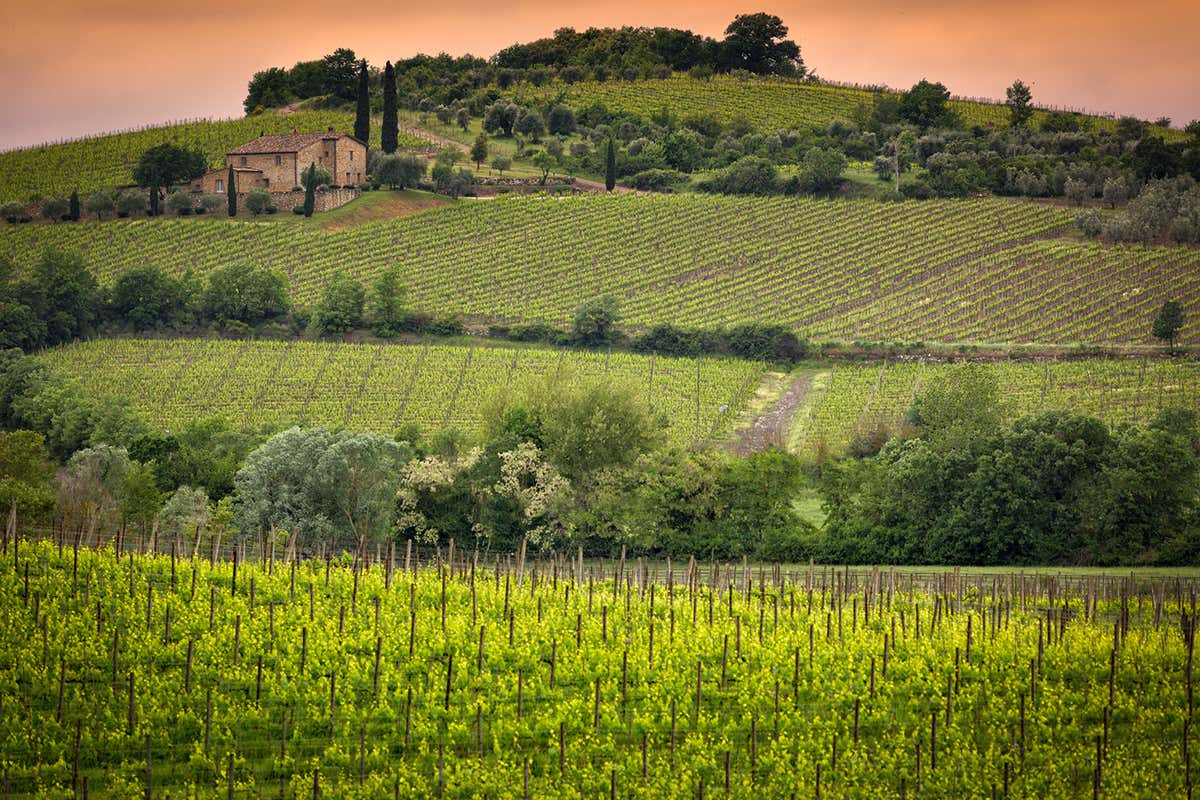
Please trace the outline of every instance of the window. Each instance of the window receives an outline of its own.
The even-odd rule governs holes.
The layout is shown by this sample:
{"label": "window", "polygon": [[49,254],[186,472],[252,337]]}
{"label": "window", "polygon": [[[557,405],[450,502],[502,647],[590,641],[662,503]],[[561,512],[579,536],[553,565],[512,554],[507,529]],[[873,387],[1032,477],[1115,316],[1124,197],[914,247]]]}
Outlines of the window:
{"label": "window", "polygon": [[267,178],[263,178],[262,184],[264,188],[269,187],[269,179]]}
{"label": "window", "polygon": [[280,155],[276,155],[275,158],[275,165],[279,166],[282,162],[282,158]]}
{"label": "window", "polygon": [[220,192],[224,191],[224,184],[222,179],[216,179],[216,192]]}
{"label": "window", "polygon": [[353,162],[353,151],[350,151],[349,154],[349,161]]}
{"label": "window", "polygon": [[240,158],[240,162],[241,166],[246,166],[247,164],[247,158],[244,156]]}
{"label": "window", "polygon": [[324,157],[327,158],[330,156],[329,150],[325,150],[324,153]]}

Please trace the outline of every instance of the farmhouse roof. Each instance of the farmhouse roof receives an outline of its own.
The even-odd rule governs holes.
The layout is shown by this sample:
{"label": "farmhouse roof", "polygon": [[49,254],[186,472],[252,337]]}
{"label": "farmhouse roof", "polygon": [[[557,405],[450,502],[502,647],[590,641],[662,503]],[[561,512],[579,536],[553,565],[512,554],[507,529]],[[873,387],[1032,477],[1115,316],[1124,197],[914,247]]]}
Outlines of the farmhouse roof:
{"label": "farmhouse roof", "polygon": [[344,138],[359,141],[349,134],[328,133],[292,134],[262,136],[227,152],[228,155],[272,154],[277,153],[293,153],[315,142],[326,140],[334,140]]}

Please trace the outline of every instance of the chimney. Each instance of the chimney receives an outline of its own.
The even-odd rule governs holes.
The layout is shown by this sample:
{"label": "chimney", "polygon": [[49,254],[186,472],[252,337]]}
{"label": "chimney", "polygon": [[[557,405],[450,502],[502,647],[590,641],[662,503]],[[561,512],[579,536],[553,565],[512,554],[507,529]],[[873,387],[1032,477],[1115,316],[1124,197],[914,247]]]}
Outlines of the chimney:
{"label": "chimney", "polygon": [[333,132],[334,134],[334,128],[333,126],[329,126],[328,129],[328,133],[332,134]]}

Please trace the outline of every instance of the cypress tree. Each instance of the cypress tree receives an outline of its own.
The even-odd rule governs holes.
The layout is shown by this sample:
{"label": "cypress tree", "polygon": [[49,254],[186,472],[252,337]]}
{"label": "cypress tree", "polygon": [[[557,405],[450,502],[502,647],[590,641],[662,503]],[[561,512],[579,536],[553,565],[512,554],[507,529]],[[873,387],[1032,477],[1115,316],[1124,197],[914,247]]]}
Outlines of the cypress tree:
{"label": "cypress tree", "polygon": [[315,163],[311,163],[306,173],[305,184],[304,215],[307,219],[313,215],[315,208],[315,188],[316,182],[315,167]]}
{"label": "cypress tree", "polygon": [[159,188],[156,184],[152,184],[149,188],[149,216],[153,217],[158,215],[159,211]]}
{"label": "cypress tree", "polygon": [[369,139],[370,111],[367,66],[365,59],[360,62],[357,103],[354,127],[354,137],[366,143]]}
{"label": "cypress tree", "polygon": [[235,180],[235,174],[233,165],[231,164],[228,169],[227,186],[228,216],[235,217],[237,213],[237,196]]}
{"label": "cypress tree", "polygon": [[606,191],[610,192],[614,189],[616,181],[616,166],[614,142],[610,137],[607,147],[606,162],[605,183]]}
{"label": "cypress tree", "polygon": [[394,69],[390,61],[385,64],[383,76],[383,95],[381,141],[381,146],[384,153],[391,154],[397,149],[398,141],[397,96]]}
{"label": "cypress tree", "polygon": [[80,202],[78,192],[77,190],[73,190],[69,200],[69,216],[72,221],[79,221],[81,214]]}

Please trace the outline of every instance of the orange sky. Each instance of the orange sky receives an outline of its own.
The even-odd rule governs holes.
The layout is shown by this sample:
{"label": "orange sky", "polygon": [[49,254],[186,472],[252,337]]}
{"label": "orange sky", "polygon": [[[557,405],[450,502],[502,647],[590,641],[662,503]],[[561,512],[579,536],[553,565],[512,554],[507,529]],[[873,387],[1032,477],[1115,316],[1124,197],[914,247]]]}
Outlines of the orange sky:
{"label": "orange sky", "polygon": [[208,1],[56,0],[44,3],[0,3],[0,58],[5,114],[0,121],[0,148],[185,117],[238,115],[249,76],[257,69],[318,57],[338,46],[350,47],[373,63],[426,51],[488,55],[511,43],[544,36],[561,26],[656,25],[683,27],[718,38],[733,14],[763,10],[781,15],[800,45],[805,62],[827,78],[905,87],[925,76],[944,82],[956,95],[999,97],[1016,76],[1032,84],[1036,101],[1157,118],[1165,114],[1178,125],[1200,116],[1200,50],[1194,38],[1200,26],[1200,2],[1186,0],[1037,2],[1033,0],[859,0],[851,3],[753,2],[582,0],[578,2],[441,0],[430,3],[369,0],[332,4],[310,0]]}

